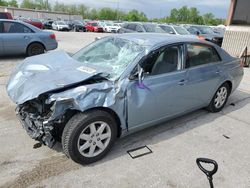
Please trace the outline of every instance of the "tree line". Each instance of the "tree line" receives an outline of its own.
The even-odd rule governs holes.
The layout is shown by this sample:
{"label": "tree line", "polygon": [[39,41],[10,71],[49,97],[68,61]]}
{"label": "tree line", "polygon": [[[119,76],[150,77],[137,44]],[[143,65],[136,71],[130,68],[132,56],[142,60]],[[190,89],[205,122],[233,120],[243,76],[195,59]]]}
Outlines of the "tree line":
{"label": "tree line", "polygon": [[178,9],[175,8],[171,10],[170,15],[162,18],[149,19],[146,14],[137,10],[131,10],[127,12],[118,9],[108,8],[103,8],[97,9],[88,7],[83,4],[68,4],[60,3],[57,1],[53,4],[49,3],[48,0],[24,0],[18,5],[17,0],[0,0],[0,6],[7,6],[24,8],[53,11],[64,12],[71,14],[75,14],[80,15],[85,19],[111,20],[134,21],[150,21],[166,23],[183,23],[198,24],[215,25],[224,24],[226,20],[217,18],[211,13],[207,13],[202,16],[197,8],[184,6],[182,8]]}

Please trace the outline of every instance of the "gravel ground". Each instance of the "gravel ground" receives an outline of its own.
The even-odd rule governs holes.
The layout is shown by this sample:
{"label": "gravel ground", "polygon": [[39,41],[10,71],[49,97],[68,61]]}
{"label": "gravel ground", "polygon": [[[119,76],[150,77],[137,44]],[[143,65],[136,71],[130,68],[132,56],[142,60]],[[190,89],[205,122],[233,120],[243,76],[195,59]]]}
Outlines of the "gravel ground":
{"label": "gravel ground", "polygon": [[[0,155],[0,187],[103,187],[111,188],[114,187],[124,188],[143,187],[188,187],[192,188],[209,187],[208,182],[205,176],[196,166],[195,161],[196,157],[206,157],[214,159],[218,162],[219,166],[218,172],[214,177],[214,181],[215,187],[239,188],[250,187],[250,163],[249,159],[250,153],[250,118],[249,114],[250,110],[250,70],[245,68],[245,76],[238,90],[231,96],[227,105],[222,112],[215,114],[211,114],[204,110],[199,110],[161,125],[156,126],[118,140],[111,152],[102,160],[92,165],[84,166],[76,164],[64,156],[61,146],[58,144],[52,149],[45,147],[33,149],[33,146],[36,142],[28,137],[15,116],[14,110],[15,106],[8,98],[5,90],[5,86],[9,75],[14,66],[18,64],[25,57],[6,57],[0,59],[0,142],[1,146]],[[59,42],[59,48],[67,51],[73,53],[94,40],[98,36],[103,36],[108,34],[56,32],[57,38]],[[147,145],[154,153],[133,160],[126,151],[143,145]]]}

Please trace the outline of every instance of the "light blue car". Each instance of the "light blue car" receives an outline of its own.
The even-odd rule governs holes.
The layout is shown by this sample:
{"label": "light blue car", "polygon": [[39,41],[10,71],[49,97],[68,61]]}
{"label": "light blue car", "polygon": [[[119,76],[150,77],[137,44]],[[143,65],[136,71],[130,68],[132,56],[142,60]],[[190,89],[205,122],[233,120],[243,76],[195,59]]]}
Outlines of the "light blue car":
{"label": "light blue car", "polygon": [[52,148],[56,141],[61,140],[65,154],[73,160],[82,164],[92,163],[102,158],[110,149],[117,138],[160,123],[198,109],[206,107],[210,112],[220,112],[225,105],[229,96],[239,85],[243,76],[243,68],[240,60],[232,57],[217,45],[193,38],[163,34],[125,34],[106,37],[97,41],[82,49],[71,57],[67,53],[59,51],[25,59],[23,63],[18,66],[12,74],[7,86],[7,90],[10,97],[17,105],[17,114],[28,134],[34,139]]}
{"label": "light blue car", "polygon": [[31,56],[41,54],[45,52],[46,51],[53,50],[57,48],[58,44],[56,40],[55,34],[51,32],[47,32],[39,29],[27,23],[26,23],[19,21],[0,19],[0,56],[24,54],[28,55],[26,56]]}

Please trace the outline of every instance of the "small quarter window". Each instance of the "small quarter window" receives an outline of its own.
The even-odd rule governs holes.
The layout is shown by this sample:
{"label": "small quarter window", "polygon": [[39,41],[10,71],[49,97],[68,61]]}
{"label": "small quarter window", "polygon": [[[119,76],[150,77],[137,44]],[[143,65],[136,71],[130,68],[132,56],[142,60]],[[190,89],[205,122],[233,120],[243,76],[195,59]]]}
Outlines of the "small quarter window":
{"label": "small quarter window", "polygon": [[215,49],[211,46],[199,44],[188,44],[187,47],[186,66],[186,68],[194,67],[197,66],[212,63],[221,61],[221,59]]}

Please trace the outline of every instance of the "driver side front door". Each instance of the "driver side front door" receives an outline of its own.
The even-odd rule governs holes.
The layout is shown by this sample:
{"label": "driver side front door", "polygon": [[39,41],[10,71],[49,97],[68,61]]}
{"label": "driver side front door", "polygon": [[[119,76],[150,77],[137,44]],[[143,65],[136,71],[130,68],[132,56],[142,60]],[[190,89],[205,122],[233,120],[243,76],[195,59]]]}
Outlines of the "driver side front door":
{"label": "driver side front door", "polygon": [[187,75],[187,71],[183,67],[183,57],[184,49],[182,45],[173,45],[175,46],[165,47],[153,54],[148,56],[144,63],[146,64],[144,68],[146,72],[143,84],[139,84],[137,80],[131,80],[128,86],[127,94],[128,114],[128,125],[130,130],[135,129],[146,126],[149,126],[170,118],[181,113],[182,113],[188,109],[188,106],[186,102],[185,94]]}

